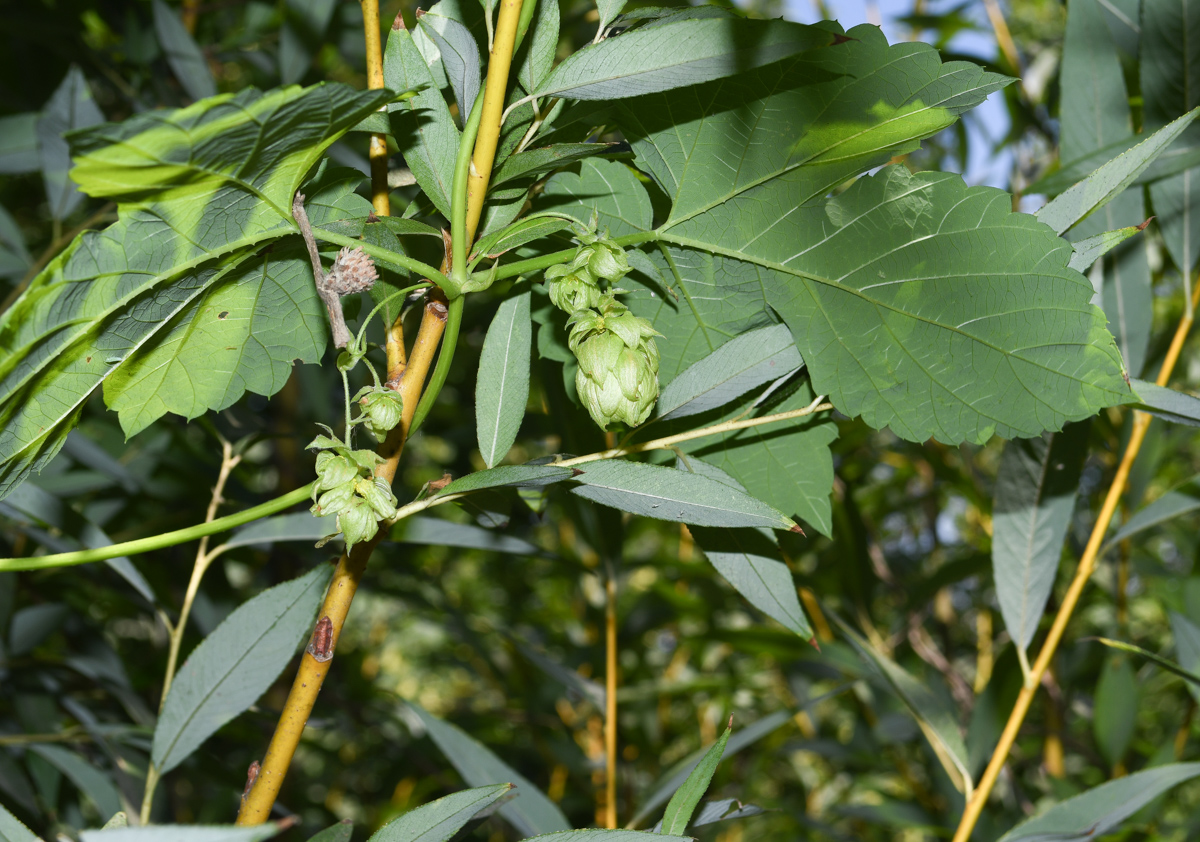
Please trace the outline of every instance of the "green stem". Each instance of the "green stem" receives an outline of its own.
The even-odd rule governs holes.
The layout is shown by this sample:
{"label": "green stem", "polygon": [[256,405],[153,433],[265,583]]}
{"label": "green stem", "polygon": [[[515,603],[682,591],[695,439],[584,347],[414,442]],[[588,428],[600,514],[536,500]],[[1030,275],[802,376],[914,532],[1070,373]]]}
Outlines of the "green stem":
{"label": "green stem", "polygon": [[447,290],[447,297],[456,298],[467,279],[467,253],[469,245],[467,241],[468,186],[472,153],[480,126],[483,108],[484,90],[481,88],[464,127],[455,163],[451,211],[452,257],[451,275],[456,286],[454,294]]}
{"label": "green stem", "polygon": [[0,572],[44,569],[76,565],[153,551],[195,540],[240,526],[269,515],[275,514],[309,498],[313,482],[250,509],[190,527],[149,537],[92,549],[34,557],[0,559]]}
{"label": "green stem", "polygon": [[[535,273],[571,259],[577,252],[578,248],[571,248],[538,257],[490,268],[484,272],[475,273],[481,279],[500,280]],[[622,246],[629,246],[654,241],[659,237],[657,231],[646,231],[614,238],[613,243]]]}
{"label": "green stem", "polygon": [[444,289],[451,285],[450,280],[440,272],[427,264],[404,255],[365,241],[319,229],[314,227],[313,234],[315,239],[352,248],[360,248],[371,257],[401,266],[429,280]]}
{"label": "green stem", "polygon": [[448,374],[452,363],[461,324],[465,295],[448,301],[447,319],[437,362],[429,382],[418,404],[408,433],[410,437],[415,433],[431,409],[439,394]]}

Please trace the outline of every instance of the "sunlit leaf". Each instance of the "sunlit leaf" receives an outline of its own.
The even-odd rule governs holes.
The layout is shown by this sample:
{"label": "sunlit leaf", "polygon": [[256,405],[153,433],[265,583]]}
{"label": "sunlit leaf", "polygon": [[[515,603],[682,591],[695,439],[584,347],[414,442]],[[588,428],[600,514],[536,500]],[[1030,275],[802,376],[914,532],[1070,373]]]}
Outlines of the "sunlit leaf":
{"label": "sunlit leaf", "polygon": [[523,419],[528,398],[532,344],[532,323],[530,315],[530,293],[527,288],[523,292],[506,299],[497,307],[483,344],[478,371],[475,395],[477,441],[485,463],[490,469],[504,458],[515,441]]}

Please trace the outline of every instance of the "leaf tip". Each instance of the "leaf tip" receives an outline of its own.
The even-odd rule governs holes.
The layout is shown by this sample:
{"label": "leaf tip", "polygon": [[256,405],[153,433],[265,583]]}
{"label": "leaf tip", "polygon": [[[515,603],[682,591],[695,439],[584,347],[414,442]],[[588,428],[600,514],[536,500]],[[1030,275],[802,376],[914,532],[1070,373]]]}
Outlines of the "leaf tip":
{"label": "leaf tip", "polygon": [[832,45],[836,45],[852,41],[856,41],[859,40],[844,34],[835,33],[833,37]]}
{"label": "leaf tip", "polygon": [[393,22],[392,27],[393,31],[403,31],[407,29],[403,19],[402,12],[398,12]]}
{"label": "leaf tip", "polygon": [[818,640],[814,634],[808,641],[811,646],[819,652],[821,651]]}
{"label": "leaf tip", "polygon": [[1136,230],[1143,231],[1155,218],[1155,216],[1149,216],[1145,221],[1140,224],[1136,226]]}
{"label": "leaf tip", "polygon": [[794,522],[789,530],[790,532],[799,534],[805,537],[807,537],[805,532],[799,525]]}
{"label": "leaf tip", "polygon": [[574,478],[582,475],[585,473],[582,469],[571,467],[571,477]]}

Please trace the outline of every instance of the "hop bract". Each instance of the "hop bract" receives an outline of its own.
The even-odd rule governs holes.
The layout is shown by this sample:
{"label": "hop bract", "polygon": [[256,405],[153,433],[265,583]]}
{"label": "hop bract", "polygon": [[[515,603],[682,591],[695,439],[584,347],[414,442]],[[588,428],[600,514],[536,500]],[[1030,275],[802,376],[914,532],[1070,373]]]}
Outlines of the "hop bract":
{"label": "hop bract", "polygon": [[653,337],[659,335],[646,319],[639,318],[609,294],[602,297],[598,310],[579,311],[567,322],[572,326],[568,344],[580,363],[575,385],[580,399],[598,425],[605,429],[616,420],[631,426],[638,426],[648,418],[659,394],[658,374],[659,356]]}
{"label": "hop bract", "polygon": [[555,306],[569,313],[598,306],[601,296],[601,292],[596,278],[586,265],[586,260],[581,263],[577,258],[569,263],[553,266],[546,270],[544,276],[547,283],[549,295]]}
{"label": "hop bract", "polygon": [[399,393],[385,387],[365,387],[355,397],[362,409],[362,413],[357,420],[362,422],[365,429],[378,441],[383,441],[391,430],[399,425],[402,415],[403,401]]}

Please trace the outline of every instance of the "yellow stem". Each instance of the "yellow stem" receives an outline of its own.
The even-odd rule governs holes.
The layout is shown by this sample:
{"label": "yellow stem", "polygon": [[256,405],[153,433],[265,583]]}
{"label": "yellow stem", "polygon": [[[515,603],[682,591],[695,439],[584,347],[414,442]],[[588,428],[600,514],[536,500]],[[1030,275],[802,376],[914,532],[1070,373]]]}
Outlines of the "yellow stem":
{"label": "yellow stem", "polygon": [[[384,85],[379,6],[378,0],[362,0],[368,83],[369,89],[382,89]],[[390,205],[387,181],[388,159],[388,148],[385,134],[371,134],[369,145],[369,157],[372,181],[372,203],[376,214],[380,216],[390,216]]]}
{"label": "yellow stem", "polygon": [[609,829],[617,829],[617,805],[616,801],[617,767],[617,676],[618,662],[615,570],[610,566],[606,589],[606,687],[605,734],[606,774],[605,827]]}
{"label": "yellow stem", "polygon": [[[1074,577],[1065,595],[1045,641],[1019,695],[986,770],[966,808],[952,842],[965,842],[969,839],[1011,750],[1040,683],[1050,664],[1084,588],[1094,570],[1099,550],[1126,487],[1131,469],[1149,428],[1151,416],[1141,412],[1135,412],[1131,435]],[[1192,313],[1200,296],[1200,285],[1197,285],[1181,319],[1156,381],[1161,387],[1167,384],[1193,321]]]}
{"label": "yellow stem", "polygon": [[473,153],[468,183],[467,236],[468,243],[473,240],[482,212],[498,142],[511,62],[522,4],[522,0],[502,0],[498,16],[494,41],[490,56],[480,126]]}

